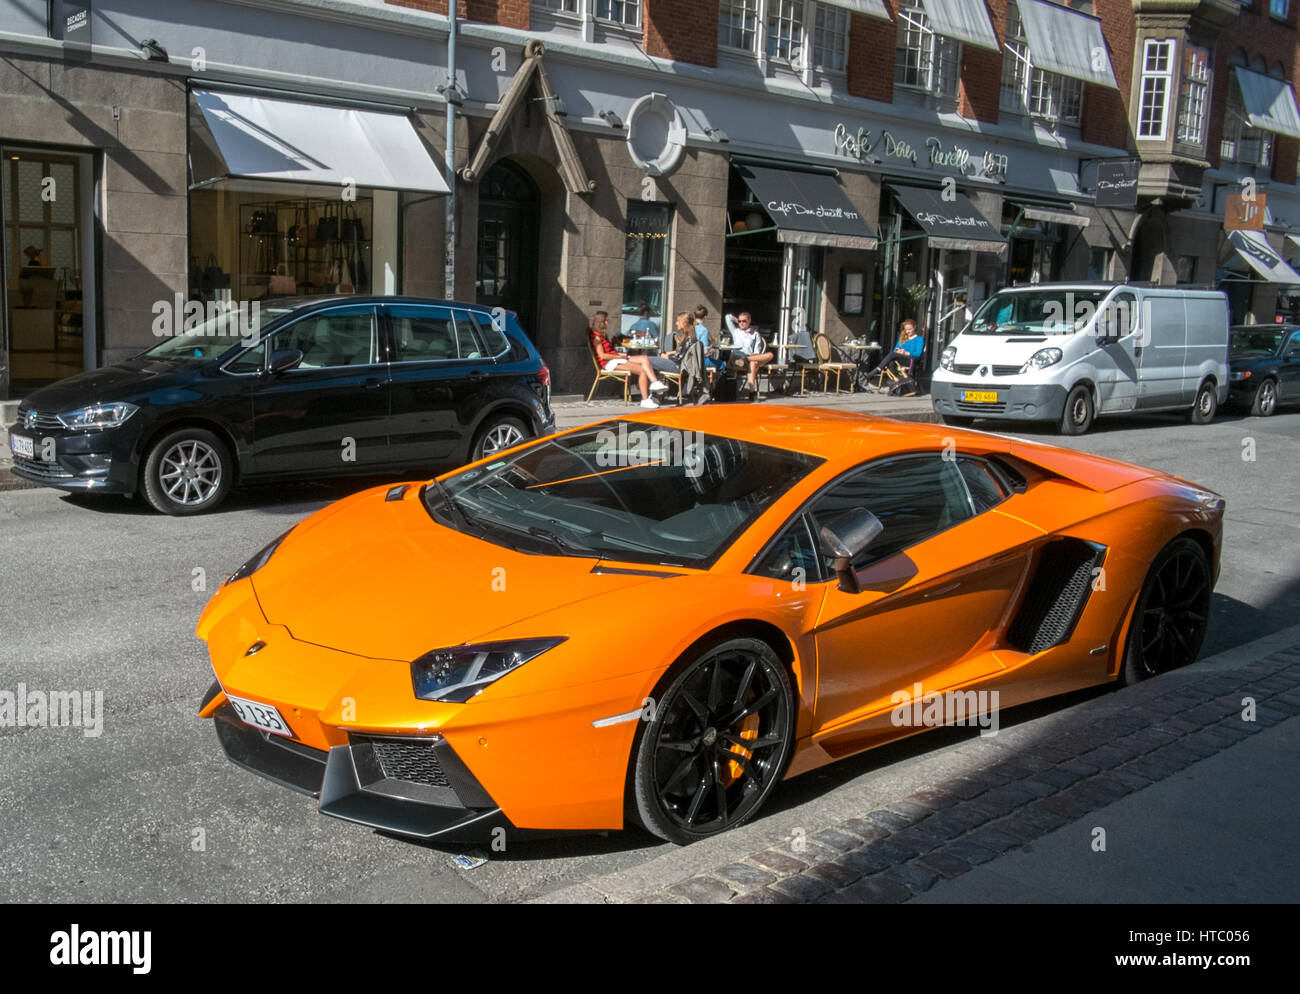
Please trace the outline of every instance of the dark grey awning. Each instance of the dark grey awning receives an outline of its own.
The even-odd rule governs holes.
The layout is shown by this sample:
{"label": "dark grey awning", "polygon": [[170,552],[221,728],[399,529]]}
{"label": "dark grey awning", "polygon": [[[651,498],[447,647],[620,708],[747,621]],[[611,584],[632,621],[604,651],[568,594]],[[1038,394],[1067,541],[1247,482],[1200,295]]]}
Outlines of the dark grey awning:
{"label": "dark grey awning", "polygon": [[834,177],[826,174],[794,171],[736,162],[734,166],[761,204],[778,230],[778,240],[783,242],[843,248],[874,249],[877,244],[877,236],[866,220],[850,203]]}
{"label": "dark grey awning", "polygon": [[190,150],[194,185],[231,178],[324,185],[336,188],[349,181],[358,187],[448,193],[441,167],[432,160],[409,118],[404,115],[256,96],[241,93],[195,89],[193,93],[200,119],[191,121],[196,139]]}
{"label": "dark grey awning", "polygon": [[902,185],[890,185],[898,200],[926,233],[930,244],[934,247],[950,249],[1004,253],[1007,244],[999,229],[980,213],[967,197],[957,192],[951,201],[943,199],[940,191]]}
{"label": "dark grey awning", "polygon": [[1017,207],[1025,219],[1067,225],[1081,228],[1089,226],[1090,220],[1088,216],[1077,213],[1073,204],[1047,204],[1028,200],[1024,201],[1009,197],[1009,201]]}

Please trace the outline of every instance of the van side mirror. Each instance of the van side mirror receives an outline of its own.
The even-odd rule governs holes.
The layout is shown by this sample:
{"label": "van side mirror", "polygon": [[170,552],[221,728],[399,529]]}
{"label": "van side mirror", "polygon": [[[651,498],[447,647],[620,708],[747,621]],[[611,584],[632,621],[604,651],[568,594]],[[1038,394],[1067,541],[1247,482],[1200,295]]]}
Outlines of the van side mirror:
{"label": "van side mirror", "polygon": [[876,540],[883,531],[883,525],[873,513],[864,508],[852,508],[842,513],[821,528],[821,537],[834,557],[834,567],[839,581],[838,589],[850,593],[859,593],[861,588],[852,565],[853,560]]}
{"label": "van side mirror", "polygon": [[303,361],[303,353],[297,349],[287,349],[273,352],[270,359],[269,371],[271,375],[278,375],[295,368]]}

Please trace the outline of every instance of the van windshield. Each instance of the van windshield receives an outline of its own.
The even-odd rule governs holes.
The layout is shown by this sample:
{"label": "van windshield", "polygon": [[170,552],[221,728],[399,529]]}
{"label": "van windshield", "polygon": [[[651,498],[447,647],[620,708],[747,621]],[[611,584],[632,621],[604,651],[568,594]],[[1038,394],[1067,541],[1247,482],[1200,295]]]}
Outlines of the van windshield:
{"label": "van windshield", "polygon": [[977,311],[965,334],[991,335],[1040,334],[1070,334],[1086,326],[1108,293],[1108,289],[1053,289],[1039,291],[999,292],[987,300]]}

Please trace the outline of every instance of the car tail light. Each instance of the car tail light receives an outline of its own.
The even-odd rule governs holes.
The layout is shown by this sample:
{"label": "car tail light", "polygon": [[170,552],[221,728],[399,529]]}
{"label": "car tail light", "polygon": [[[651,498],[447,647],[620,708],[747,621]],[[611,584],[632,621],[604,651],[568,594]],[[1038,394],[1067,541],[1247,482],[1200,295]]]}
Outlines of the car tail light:
{"label": "car tail light", "polygon": [[543,386],[549,388],[551,384],[551,375],[548,367],[544,364],[540,367],[539,378]]}

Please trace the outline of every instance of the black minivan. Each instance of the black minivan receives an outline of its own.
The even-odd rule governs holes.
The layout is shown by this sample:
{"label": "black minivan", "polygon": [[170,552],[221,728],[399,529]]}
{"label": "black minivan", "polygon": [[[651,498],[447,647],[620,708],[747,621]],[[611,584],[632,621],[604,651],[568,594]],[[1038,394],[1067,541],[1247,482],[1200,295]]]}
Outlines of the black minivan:
{"label": "black minivan", "polygon": [[[554,431],[549,371],[511,312],[474,305],[403,297],[351,297],[283,299],[213,311],[206,321],[195,321],[132,359],[74,376],[37,391],[23,401],[9,436],[16,476],[80,493],[144,494],[153,508],[171,515],[197,514],[218,506],[236,482],[413,471],[426,475]],[[168,324],[155,320],[155,333]]]}

